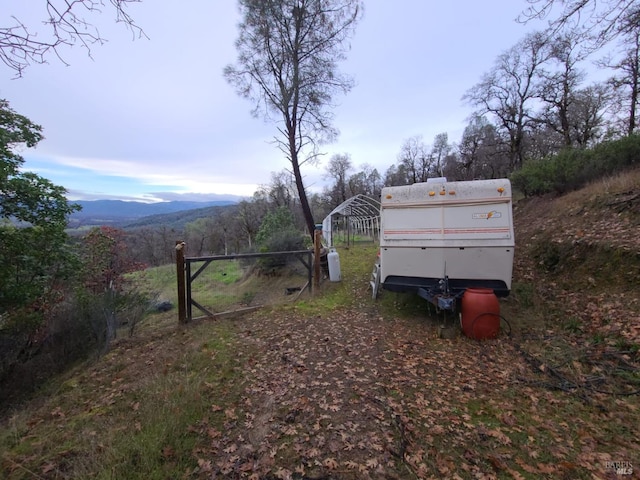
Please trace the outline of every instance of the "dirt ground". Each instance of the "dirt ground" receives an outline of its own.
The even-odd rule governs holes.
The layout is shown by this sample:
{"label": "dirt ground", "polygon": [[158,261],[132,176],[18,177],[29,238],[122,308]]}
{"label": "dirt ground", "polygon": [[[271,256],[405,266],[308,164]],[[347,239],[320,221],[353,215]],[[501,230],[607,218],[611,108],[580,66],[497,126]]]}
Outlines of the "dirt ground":
{"label": "dirt ground", "polygon": [[497,340],[479,342],[459,336],[449,341],[438,337],[438,319],[384,317],[373,308],[365,306],[330,315],[304,316],[293,310],[268,316],[264,312],[236,321],[240,333],[238,354],[246,364],[244,393],[236,406],[216,409],[224,421],[224,429],[203,429],[210,438],[210,448],[199,452],[199,478],[387,478],[615,478],[614,462],[639,462],[640,442],[632,433],[639,421],[637,397],[625,398],[590,392],[588,397],[548,387],[543,365],[533,364],[516,339],[503,335]]}

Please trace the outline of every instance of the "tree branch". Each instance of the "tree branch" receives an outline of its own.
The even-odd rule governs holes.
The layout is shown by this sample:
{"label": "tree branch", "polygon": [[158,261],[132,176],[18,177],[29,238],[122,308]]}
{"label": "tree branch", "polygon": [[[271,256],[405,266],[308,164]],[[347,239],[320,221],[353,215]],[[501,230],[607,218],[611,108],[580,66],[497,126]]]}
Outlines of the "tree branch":
{"label": "tree branch", "polygon": [[[85,14],[102,14],[102,9],[105,5],[103,0],[46,0],[46,19],[41,22],[46,29],[40,32],[27,26],[15,16],[9,17],[15,24],[5,27],[0,27],[0,60],[20,78],[29,65],[47,63],[47,59],[52,55],[56,56],[63,64],[68,65],[62,55],[62,49],[79,43],[91,56],[91,47],[96,44],[101,45],[106,42],[96,27],[81,14],[82,9]],[[143,0],[108,0],[115,12],[116,22],[123,23],[136,39],[147,36],[125,9],[132,3],[139,3]]]}

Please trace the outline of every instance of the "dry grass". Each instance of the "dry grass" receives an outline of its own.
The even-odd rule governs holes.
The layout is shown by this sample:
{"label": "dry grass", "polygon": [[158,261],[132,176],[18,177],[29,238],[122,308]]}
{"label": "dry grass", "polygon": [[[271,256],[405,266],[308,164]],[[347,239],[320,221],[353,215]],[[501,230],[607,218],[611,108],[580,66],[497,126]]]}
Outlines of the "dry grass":
{"label": "dry grass", "polygon": [[[615,174],[592,182],[583,188],[575,191],[570,192],[562,196],[561,200],[548,202],[548,199],[533,198],[527,201],[537,204],[542,203],[548,203],[549,209],[546,214],[550,213],[560,218],[568,213],[580,212],[584,212],[585,206],[596,206],[603,201],[614,198],[617,196],[632,192],[640,193],[640,169],[635,169],[628,172]],[[545,213],[540,210],[539,213]]]}
{"label": "dry grass", "polygon": [[228,324],[198,325],[186,329],[178,327],[175,317],[157,316],[154,323],[148,322],[138,337],[119,341],[110,353],[93,364],[81,366],[51,383],[48,390],[4,420],[0,444],[3,452],[0,462],[5,478],[175,478],[183,475],[193,465],[189,458],[198,438],[190,429],[195,429],[200,421],[210,410],[214,398],[221,402],[233,400],[236,389],[223,390],[229,382],[241,381],[237,369],[238,363],[231,348],[232,327]]}

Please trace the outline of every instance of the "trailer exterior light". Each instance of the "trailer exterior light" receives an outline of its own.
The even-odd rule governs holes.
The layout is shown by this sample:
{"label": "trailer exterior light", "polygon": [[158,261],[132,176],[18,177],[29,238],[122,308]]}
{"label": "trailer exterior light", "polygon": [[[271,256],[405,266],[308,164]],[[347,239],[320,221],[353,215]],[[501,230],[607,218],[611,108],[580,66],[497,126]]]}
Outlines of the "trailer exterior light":
{"label": "trailer exterior light", "polygon": [[450,190],[449,193],[449,195],[455,195],[456,193],[454,190]]}
{"label": "trailer exterior light", "polygon": [[445,195],[446,194],[445,190],[441,190],[439,193],[441,194],[439,195]]}
{"label": "trailer exterior light", "polygon": [[388,194],[387,194],[385,198],[387,199],[391,199],[392,197],[392,195]]}
{"label": "trailer exterior light", "polygon": [[504,193],[505,190],[504,187],[500,187],[496,190],[500,193]]}
{"label": "trailer exterior light", "polygon": [[429,193],[429,197],[430,195],[431,197],[435,196],[435,192],[434,191],[430,191]]}

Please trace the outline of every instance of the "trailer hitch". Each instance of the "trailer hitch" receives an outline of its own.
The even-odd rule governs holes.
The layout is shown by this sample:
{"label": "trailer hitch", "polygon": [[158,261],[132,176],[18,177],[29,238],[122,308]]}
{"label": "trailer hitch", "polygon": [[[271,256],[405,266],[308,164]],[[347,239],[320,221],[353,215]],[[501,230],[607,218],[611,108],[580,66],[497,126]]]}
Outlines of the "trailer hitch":
{"label": "trailer hitch", "polygon": [[443,310],[452,312],[456,310],[456,300],[462,294],[457,294],[455,295],[451,294],[449,287],[449,280],[446,275],[443,279],[439,280],[437,289],[434,289],[423,287],[418,288],[417,295],[435,305],[438,310]]}

